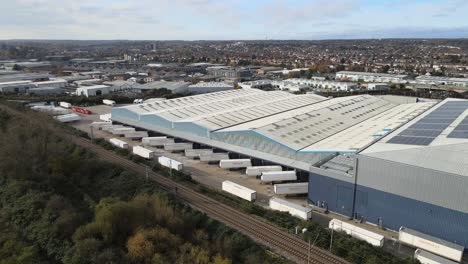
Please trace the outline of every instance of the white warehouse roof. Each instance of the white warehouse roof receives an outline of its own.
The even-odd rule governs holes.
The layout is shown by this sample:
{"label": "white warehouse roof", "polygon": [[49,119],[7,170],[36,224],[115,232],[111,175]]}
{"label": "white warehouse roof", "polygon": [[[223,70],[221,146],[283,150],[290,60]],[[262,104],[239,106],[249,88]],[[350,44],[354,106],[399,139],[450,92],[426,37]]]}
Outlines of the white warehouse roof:
{"label": "white warehouse roof", "polygon": [[296,95],[279,91],[267,92],[255,89],[239,89],[154,102],[117,108],[113,108],[113,118],[121,122],[129,121],[138,123],[149,129],[169,129],[177,134],[193,134],[197,136],[208,137],[208,140],[227,141],[234,140],[230,135],[242,135],[246,137],[253,137],[257,140],[269,142],[295,152],[306,153],[338,153],[356,152],[377,141],[382,137],[431,107],[435,102],[396,104],[380,98],[368,95],[362,95],[328,99],[314,94]]}
{"label": "white warehouse roof", "polygon": [[360,154],[384,159],[406,164],[462,175],[468,176],[468,100],[450,98],[446,99],[424,113],[401,126],[401,127],[368,148],[362,151]]}

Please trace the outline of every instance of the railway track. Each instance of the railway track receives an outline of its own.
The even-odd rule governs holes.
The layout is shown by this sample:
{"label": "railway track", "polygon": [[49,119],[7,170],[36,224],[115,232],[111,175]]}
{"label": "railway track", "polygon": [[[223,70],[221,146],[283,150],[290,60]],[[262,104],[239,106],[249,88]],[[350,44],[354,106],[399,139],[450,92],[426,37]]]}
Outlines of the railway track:
{"label": "railway track", "polygon": [[[299,263],[328,264],[343,264],[348,262],[324,250],[317,247],[311,246],[309,251],[309,245],[304,241],[280,229],[260,220],[195,191],[190,188],[180,184],[152,171],[148,171],[148,177],[159,184],[162,188],[172,192],[177,188],[177,196],[187,202],[192,206],[212,217],[230,226],[257,241],[268,246],[281,254],[293,259]],[[101,147],[85,139],[74,136],[72,136],[72,141],[76,144],[85,148],[93,151],[102,159],[143,175],[147,173],[145,166],[133,162]]]}

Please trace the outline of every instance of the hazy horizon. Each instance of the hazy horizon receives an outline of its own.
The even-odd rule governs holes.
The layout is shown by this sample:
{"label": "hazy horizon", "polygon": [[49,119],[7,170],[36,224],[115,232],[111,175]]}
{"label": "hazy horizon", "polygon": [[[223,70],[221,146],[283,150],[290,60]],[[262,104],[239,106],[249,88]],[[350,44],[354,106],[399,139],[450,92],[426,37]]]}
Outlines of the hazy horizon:
{"label": "hazy horizon", "polygon": [[316,0],[268,1],[264,0],[252,1],[243,0],[235,1],[199,0],[159,0],[155,1],[143,0],[136,3],[126,0],[107,0],[98,2],[89,0],[76,1],[70,0],[28,0],[8,1],[3,0],[0,33],[1,39],[94,40],[264,40],[317,40],[340,39],[424,38],[468,38],[468,20],[465,15],[468,11],[468,2],[461,0],[416,0],[412,1],[394,0],[338,0],[334,1]]}

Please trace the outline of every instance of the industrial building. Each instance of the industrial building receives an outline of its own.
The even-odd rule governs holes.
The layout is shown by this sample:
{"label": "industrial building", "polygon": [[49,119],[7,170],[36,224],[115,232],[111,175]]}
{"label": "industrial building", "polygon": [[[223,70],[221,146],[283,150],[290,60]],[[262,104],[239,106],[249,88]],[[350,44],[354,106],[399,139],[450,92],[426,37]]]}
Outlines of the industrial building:
{"label": "industrial building", "polygon": [[67,86],[68,84],[68,82],[66,80],[62,79],[56,79],[52,80],[44,81],[34,83],[37,88],[51,87],[58,88],[62,88]]}
{"label": "industrial building", "polygon": [[30,81],[8,81],[6,82],[0,82],[0,92],[3,93],[21,93],[26,91],[29,89],[37,87]]}
{"label": "industrial building", "polygon": [[419,76],[415,78],[415,83],[421,84],[436,85],[449,85],[463,87],[467,87],[468,85],[468,78],[458,78],[448,77],[436,76],[432,76],[422,75],[424,76]]}
{"label": "industrial building", "polygon": [[301,84],[293,82],[289,82],[289,80],[281,81],[283,80],[271,80],[265,79],[267,80],[259,80],[247,82],[239,83],[239,86],[243,88],[247,88],[270,89],[282,90],[294,92],[309,89],[310,87],[304,84]]}
{"label": "industrial building", "polygon": [[26,93],[26,94],[33,95],[38,95],[42,96],[51,95],[57,95],[64,94],[65,92],[65,90],[61,88],[53,87],[41,87],[39,88],[32,88],[27,90]]}
{"label": "industrial building", "polygon": [[329,90],[327,89],[338,91],[351,91],[358,90],[359,88],[358,84],[353,82],[347,82],[329,81],[325,80],[309,79],[304,79],[294,78],[292,79],[287,79],[288,82],[290,82],[298,84],[305,85],[315,89],[322,89]]}
{"label": "industrial building", "polygon": [[92,86],[88,86],[78,87],[76,90],[76,95],[80,96],[84,96],[88,97],[93,96],[98,96],[108,94],[110,93],[110,87],[105,85],[96,85]]}
{"label": "industrial building", "polygon": [[187,88],[187,92],[193,94],[199,94],[216,92],[230,90],[234,89],[234,85],[233,84],[229,84],[222,82],[198,82],[200,83],[189,85]]}
{"label": "industrial building", "polygon": [[394,97],[362,95],[334,98],[327,98],[312,94],[296,95],[281,91],[268,92],[255,89],[238,89],[115,108],[112,109],[112,121],[121,123],[176,138],[179,142],[187,141],[196,143],[195,148],[211,148],[227,151],[237,158],[251,158],[253,166],[277,164],[296,171],[300,182],[309,181],[308,200],[310,204],[326,208],[330,211],[395,230],[403,226],[462,245],[468,245],[468,205],[466,201],[468,185],[468,100],[447,99],[442,102]]}
{"label": "industrial building", "polygon": [[211,67],[207,67],[206,70],[209,75],[215,77],[215,78],[228,79],[248,79],[252,77],[252,73],[250,70],[241,68],[235,68],[227,66],[213,66]]}
{"label": "industrial building", "polygon": [[154,81],[156,82],[152,82],[143,84],[135,85],[137,86],[132,86],[133,89],[136,89],[142,91],[157,89],[162,89],[162,88],[170,90],[173,93],[185,93],[187,92],[187,88],[190,83],[181,81],[180,82],[160,81]]}
{"label": "industrial building", "polygon": [[313,79],[293,78],[290,79],[282,80],[260,80],[240,83],[239,86],[246,88],[271,89],[287,90],[295,92],[295,91],[315,89],[320,90],[348,91],[359,90],[357,83],[349,82],[342,82],[322,80]]}
{"label": "industrial building", "polygon": [[360,72],[345,71],[341,71],[336,73],[336,77],[334,77],[338,80],[360,81],[367,82],[380,82],[389,83],[387,82],[399,83],[406,82],[407,78],[408,80],[408,75],[390,74],[382,73]]}
{"label": "industrial building", "polygon": [[390,86],[386,83],[368,83],[367,86],[367,90],[374,91],[383,91],[390,90]]}

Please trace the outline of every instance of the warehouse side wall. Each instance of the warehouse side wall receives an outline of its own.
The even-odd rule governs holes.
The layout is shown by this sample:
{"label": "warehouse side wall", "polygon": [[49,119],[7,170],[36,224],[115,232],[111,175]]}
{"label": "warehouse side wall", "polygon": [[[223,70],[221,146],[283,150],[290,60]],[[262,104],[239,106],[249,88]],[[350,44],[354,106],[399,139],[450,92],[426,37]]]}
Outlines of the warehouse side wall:
{"label": "warehouse side wall", "polygon": [[327,206],[329,210],[347,216],[352,216],[353,202],[355,200],[355,212],[358,217],[362,216],[364,221],[377,224],[381,217],[383,226],[389,229],[398,230],[400,226],[405,226],[415,230],[466,246],[468,246],[468,214],[428,203],[373,189],[365,186],[357,185],[356,192],[356,200],[354,197],[354,184],[315,173],[310,173],[309,178],[309,190],[308,199],[311,204],[323,203]]}

